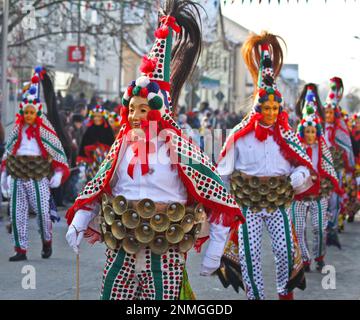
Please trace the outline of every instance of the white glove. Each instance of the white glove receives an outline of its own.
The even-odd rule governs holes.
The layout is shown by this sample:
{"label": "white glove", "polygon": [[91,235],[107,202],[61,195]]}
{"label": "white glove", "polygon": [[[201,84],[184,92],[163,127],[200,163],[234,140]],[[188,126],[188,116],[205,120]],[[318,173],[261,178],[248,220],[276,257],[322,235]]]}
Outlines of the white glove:
{"label": "white glove", "polygon": [[210,226],[210,237],[209,244],[206,251],[202,261],[200,272],[200,276],[209,276],[213,274],[220,266],[221,258],[222,257],[230,228],[219,224],[212,223]]}
{"label": "white glove", "polygon": [[356,182],[357,186],[360,186],[360,176],[356,178]]}
{"label": "white glove", "polygon": [[56,171],[52,177],[51,178],[49,184],[50,188],[58,188],[61,184],[62,179],[63,175],[63,172],[61,171]]}
{"label": "white glove", "polygon": [[72,222],[69,227],[66,235],[66,239],[70,247],[72,247],[76,254],[80,253],[79,252],[79,246],[84,236],[84,232],[85,232],[93,216],[91,212],[84,210],[80,210],[78,211],[77,211],[74,217]]}
{"label": "white glove", "polygon": [[304,173],[300,171],[301,172],[294,172],[294,173],[290,175],[291,183],[292,187],[295,189],[299,187],[305,182],[306,178],[306,177]]}
{"label": "white glove", "polygon": [[5,198],[9,198],[9,193],[11,177],[10,175],[8,176],[6,171],[4,170],[1,174],[1,191],[3,195]]}
{"label": "white glove", "polygon": [[87,180],[86,177],[86,166],[84,165],[80,165],[79,168],[79,178],[80,182],[81,180],[85,181]]}

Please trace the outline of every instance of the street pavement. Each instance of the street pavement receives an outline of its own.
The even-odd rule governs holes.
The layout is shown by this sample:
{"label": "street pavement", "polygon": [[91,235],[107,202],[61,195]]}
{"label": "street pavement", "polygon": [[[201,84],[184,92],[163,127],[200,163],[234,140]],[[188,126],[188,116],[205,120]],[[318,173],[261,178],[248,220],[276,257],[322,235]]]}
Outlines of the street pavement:
{"label": "street pavement", "polygon": [[[7,217],[0,220],[0,299],[37,299],[66,300],[75,299],[76,262],[74,253],[68,246],[65,239],[67,227],[64,217],[64,211],[61,211],[62,220],[54,225],[53,255],[47,260],[41,258],[41,242],[37,227],[36,219],[30,219],[29,228],[30,247],[28,254],[28,260],[24,262],[9,262],[8,258],[13,254],[11,239],[5,228]],[[323,288],[322,282],[330,283],[323,278],[327,276],[314,270],[306,274],[307,286],[305,291],[295,290],[296,299],[315,300],[322,299],[345,299],[360,300],[360,274],[359,270],[360,262],[360,220],[359,218],[352,224],[346,224],[344,233],[339,236],[343,247],[342,251],[334,247],[328,248],[326,263],[333,266],[336,273],[335,282],[331,288]],[[98,300],[100,291],[103,266],[105,262],[105,245],[101,244],[89,245],[84,240],[81,246],[80,263],[80,299],[91,300]],[[189,254],[187,264],[188,273],[192,287],[198,299],[211,300],[246,300],[244,292],[236,293],[231,287],[224,289],[216,276],[208,277],[199,276],[199,272],[202,255],[197,253],[192,250]],[[267,299],[277,299],[275,279],[275,268],[268,235],[265,233],[263,240],[263,268],[265,283],[265,290]],[[22,282],[27,273],[24,267],[29,265],[34,267],[36,272],[36,289],[23,289]],[[312,239],[310,233],[308,239]],[[202,253],[206,247],[205,244]]]}

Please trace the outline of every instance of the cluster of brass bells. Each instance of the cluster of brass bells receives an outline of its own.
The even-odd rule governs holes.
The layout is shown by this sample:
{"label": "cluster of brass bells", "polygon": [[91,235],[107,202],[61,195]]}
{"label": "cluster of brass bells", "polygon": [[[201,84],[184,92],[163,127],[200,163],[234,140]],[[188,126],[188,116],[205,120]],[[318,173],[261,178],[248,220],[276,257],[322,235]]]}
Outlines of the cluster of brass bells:
{"label": "cluster of brass bells", "polygon": [[331,153],[333,160],[333,165],[335,169],[337,172],[343,169],[344,168],[343,155],[343,150],[338,150],[333,146],[332,145],[329,149]]}
{"label": "cluster of brass bells", "polygon": [[265,177],[247,176],[235,170],[230,179],[231,191],[234,195],[239,206],[247,207],[253,212],[259,212],[263,209],[266,209],[270,213],[275,212],[278,207],[283,206],[287,207],[291,205],[294,197],[294,192],[290,183],[290,179],[284,176],[276,177]]}
{"label": "cluster of brass bells", "polygon": [[167,205],[154,203],[151,199],[143,199],[139,201],[129,201],[123,196],[110,197],[106,194],[102,194],[100,227],[103,239],[108,248],[114,250],[122,248],[129,254],[135,254],[143,247],[149,247],[153,253],[160,255],[168,251],[169,247],[174,245],[178,246],[180,252],[186,252],[192,248],[195,242],[197,236],[200,232],[202,224],[206,219],[206,215],[203,207],[201,204],[191,207],[186,207],[179,203],[172,203]]}
{"label": "cluster of brass bells", "polygon": [[6,167],[8,174],[12,176],[15,179],[20,179],[27,180],[31,179],[36,180],[40,180],[46,177],[50,177],[52,172],[51,171],[51,164],[52,160],[51,158],[45,159],[40,156],[18,156],[10,155],[7,159],[6,163]]}

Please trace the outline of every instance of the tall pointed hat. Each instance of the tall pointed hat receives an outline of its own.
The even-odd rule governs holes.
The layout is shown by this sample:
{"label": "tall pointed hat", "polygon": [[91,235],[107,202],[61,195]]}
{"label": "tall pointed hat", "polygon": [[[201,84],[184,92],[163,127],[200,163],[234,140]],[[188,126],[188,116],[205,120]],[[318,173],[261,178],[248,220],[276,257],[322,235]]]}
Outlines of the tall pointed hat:
{"label": "tall pointed hat", "polygon": [[340,102],[343,96],[344,88],[342,79],[338,77],[334,77],[330,79],[329,90],[326,100],[325,107],[326,108],[338,109],[339,105]]}
{"label": "tall pointed hat", "polygon": [[22,101],[19,105],[19,114],[23,116],[24,109],[29,106],[33,106],[37,112],[39,117],[42,113],[42,106],[40,96],[40,89],[41,87],[40,82],[43,78],[45,71],[41,66],[37,66],[34,70],[34,72],[30,82],[25,85],[22,91]]}

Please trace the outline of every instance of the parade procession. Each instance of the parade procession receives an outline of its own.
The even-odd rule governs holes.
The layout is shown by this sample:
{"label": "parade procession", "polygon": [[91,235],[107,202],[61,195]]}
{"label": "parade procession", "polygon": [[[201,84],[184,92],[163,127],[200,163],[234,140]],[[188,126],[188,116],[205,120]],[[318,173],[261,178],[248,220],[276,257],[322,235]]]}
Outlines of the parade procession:
{"label": "parade procession", "polygon": [[356,22],[360,8],[360,1],[315,1],[201,0],[49,1],[3,0],[1,8],[2,43],[1,56],[0,142],[1,164],[0,256],[0,300],[310,300],[358,300],[360,275],[360,83],[356,74],[360,67],[360,30]]}

